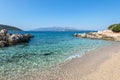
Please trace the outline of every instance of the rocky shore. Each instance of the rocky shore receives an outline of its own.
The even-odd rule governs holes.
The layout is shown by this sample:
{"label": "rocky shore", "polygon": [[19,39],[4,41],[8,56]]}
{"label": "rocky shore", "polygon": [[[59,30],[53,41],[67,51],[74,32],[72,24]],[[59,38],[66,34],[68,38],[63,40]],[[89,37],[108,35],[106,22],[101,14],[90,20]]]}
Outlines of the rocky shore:
{"label": "rocky shore", "polygon": [[9,34],[8,31],[9,30],[3,29],[0,31],[0,48],[3,47],[7,47],[13,45],[15,45],[21,43],[26,43],[30,41],[30,39],[34,37],[33,35],[29,34]]}
{"label": "rocky shore", "polygon": [[79,33],[75,33],[74,36],[84,38],[98,39],[109,40],[116,41],[120,41],[120,32],[117,33],[112,31],[113,30],[105,30],[103,31],[94,32],[86,33],[82,33],[84,34]]}

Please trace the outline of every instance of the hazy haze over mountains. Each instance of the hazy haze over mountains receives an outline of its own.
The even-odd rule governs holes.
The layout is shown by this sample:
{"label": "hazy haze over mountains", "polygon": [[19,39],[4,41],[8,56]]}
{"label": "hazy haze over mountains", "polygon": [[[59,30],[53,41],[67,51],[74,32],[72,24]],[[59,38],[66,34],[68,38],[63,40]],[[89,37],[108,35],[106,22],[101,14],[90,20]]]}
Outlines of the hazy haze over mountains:
{"label": "hazy haze over mountains", "polygon": [[70,27],[60,27],[55,26],[51,27],[39,28],[32,30],[33,31],[79,31],[81,29],[78,29]]}

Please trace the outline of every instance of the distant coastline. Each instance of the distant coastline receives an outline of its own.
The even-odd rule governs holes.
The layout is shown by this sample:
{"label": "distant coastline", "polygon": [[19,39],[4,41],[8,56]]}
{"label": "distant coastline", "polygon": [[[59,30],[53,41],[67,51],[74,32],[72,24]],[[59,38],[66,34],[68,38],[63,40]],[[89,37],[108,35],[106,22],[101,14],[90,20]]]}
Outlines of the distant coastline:
{"label": "distant coastline", "polygon": [[6,24],[0,24],[0,30],[3,29],[7,29],[9,31],[23,31],[23,30],[18,28],[14,26],[4,25]]}
{"label": "distant coastline", "polygon": [[55,26],[57,27],[51,27],[39,28],[31,30],[29,31],[62,31],[60,32],[64,31],[62,32],[67,31],[98,31],[96,30],[86,30],[78,29],[70,27],[59,27]]}

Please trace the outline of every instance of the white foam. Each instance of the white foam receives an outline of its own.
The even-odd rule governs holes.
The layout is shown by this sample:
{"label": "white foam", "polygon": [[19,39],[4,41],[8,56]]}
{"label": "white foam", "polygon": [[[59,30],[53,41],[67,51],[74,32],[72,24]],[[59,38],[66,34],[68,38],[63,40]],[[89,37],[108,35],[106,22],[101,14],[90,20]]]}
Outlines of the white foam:
{"label": "white foam", "polygon": [[73,55],[67,58],[66,60],[69,60],[80,57],[82,56],[79,54],[75,54],[77,55]]}

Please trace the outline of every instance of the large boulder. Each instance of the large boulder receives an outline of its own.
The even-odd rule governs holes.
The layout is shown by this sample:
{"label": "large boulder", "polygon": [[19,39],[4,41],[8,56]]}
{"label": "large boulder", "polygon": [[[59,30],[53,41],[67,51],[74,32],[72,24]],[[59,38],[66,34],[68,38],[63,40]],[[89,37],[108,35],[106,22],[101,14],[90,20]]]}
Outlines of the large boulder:
{"label": "large boulder", "polygon": [[33,36],[29,34],[24,34],[26,35],[22,34],[11,34],[13,35],[9,36],[8,41],[8,43],[16,44],[17,43],[23,43],[31,41],[30,40]]}
{"label": "large boulder", "polygon": [[8,43],[12,44],[16,44],[20,42],[20,37],[16,34],[11,34],[13,35],[9,36],[8,41]]}
{"label": "large boulder", "polygon": [[87,34],[85,33],[81,34],[77,33],[79,34],[75,33],[74,36],[84,38],[88,37],[87,36]]}
{"label": "large boulder", "polygon": [[10,45],[5,41],[0,41],[0,49],[2,47],[6,47]]}
{"label": "large boulder", "polygon": [[30,39],[34,37],[33,35],[29,34],[10,34],[6,33],[9,32],[5,29],[2,29],[0,32],[0,47],[5,47],[10,45],[14,45],[20,43],[25,43],[30,41]]}
{"label": "large boulder", "polygon": [[2,29],[0,32],[1,35],[6,36],[7,32],[8,32],[7,29]]}

